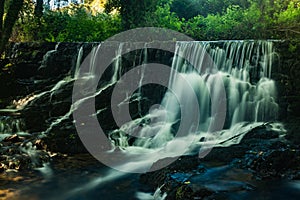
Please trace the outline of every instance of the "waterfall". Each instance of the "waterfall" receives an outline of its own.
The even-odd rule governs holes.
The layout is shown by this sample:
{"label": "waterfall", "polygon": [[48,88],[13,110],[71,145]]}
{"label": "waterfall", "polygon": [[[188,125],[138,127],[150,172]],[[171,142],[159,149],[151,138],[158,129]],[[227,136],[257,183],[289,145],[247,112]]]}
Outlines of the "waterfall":
{"label": "waterfall", "polygon": [[[276,120],[278,115],[278,106],[276,102],[276,90],[275,83],[272,79],[272,66],[275,54],[272,41],[224,41],[220,42],[176,42],[175,51],[167,80],[168,89],[161,100],[161,104],[148,107],[148,113],[142,109],[143,99],[148,99],[148,96],[144,96],[140,88],[148,81],[145,81],[151,73],[148,68],[156,69],[162,65],[148,66],[148,60],[151,44],[144,44],[140,58],[128,57],[134,61],[130,64],[131,69],[127,69],[122,65],[125,58],[123,53],[131,46],[121,42],[115,51],[116,56],[109,70],[111,78],[99,85],[95,93],[75,101],[68,115],[81,106],[89,106],[84,101],[93,99],[111,86],[119,92],[113,92],[111,98],[122,97],[117,103],[111,105],[111,109],[128,106],[130,112],[130,104],[138,101],[137,108],[134,109],[137,117],[130,120],[123,120],[123,124],[116,122],[120,127],[106,134],[111,143],[110,150],[116,153],[116,149],[122,149],[121,155],[127,158],[126,163],[113,165],[119,170],[128,172],[134,170],[141,172],[148,171],[152,164],[164,158],[175,157],[185,154],[195,153],[195,149],[199,149],[199,156],[203,157],[215,146],[228,146],[239,143],[245,134],[254,128],[268,122]],[[96,71],[96,57],[102,55],[97,54],[98,50],[94,50],[90,58],[90,70]],[[79,82],[80,88],[89,87],[88,80]],[[113,113],[113,117],[123,116],[121,108],[118,112]],[[131,84],[138,84],[136,92],[132,93]],[[152,76],[156,77],[166,72],[162,69],[159,73]],[[150,88],[148,93],[158,92]],[[143,159],[146,152],[148,159]],[[130,78],[128,83],[125,75]],[[117,84],[123,84],[123,88]],[[84,120],[83,124],[89,122]],[[103,140],[99,138],[94,140]]]}
{"label": "waterfall", "polygon": [[[272,133],[270,138],[277,137],[272,131],[282,132],[280,124],[273,123],[278,117],[277,93],[273,73],[277,55],[272,41],[220,41],[190,42],[174,42],[174,51],[166,54],[167,50],[155,49],[151,43],[142,43],[136,50],[133,43],[104,43],[87,46],[72,46],[72,62],[62,75],[53,80],[45,75],[42,80],[33,80],[41,83],[44,87],[25,97],[16,97],[6,109],[0,109],[0,140],[4,155],[8,160],[19,159],[29,168],[39,171],[45,178],[45,183],[37,187],[33,185],[34,191],[47,185],[46,190],[58,188],[59,193],[54,195],[44,191],[42,197],[56,199],[69,199],[85,197],[97,190],[101,194],[111,191],[116,192],[126,189],[126,196],[135,195],[135,199],[167,199],[167,194],[161,185],[154,193],[147,190],[137,191],[135,176],[128,173],[141,173],[154,171],[166,167],[183,155],[198,155],[199,159],[205,157],[213,147],[228,147],[240,143],[244,136],[250,131],[267,123],[264,134]],[[76,159],[71,173],[59,173],[66,171],[59,171],[60,163],[49,162],[51,154],[39,149],[45,148],[40,138],[47,137],[46,144],[53,142],[60,148],[60,144],[72,145],[77,149],[75,130],[72,124],[76,126],[78,135],[83,143],[78,127],[82,127],[86,130],[85,134],[93,140],[90,146],[96,149],[97,155],[90,151],[92,155],[108,167],[88,163],[88,167],[76,162],[86,157]],[[47,60],[59,55],[61,50],[66,51],[58,46],[46,53],[41,64],[49,67]],[[100,135],[97,128],[91,123],[92,119],[103,128],[104,138],[94,137],[93,133]],[[128,110],[131,120],[117,121],[117,117],[121,117],[125,106]],[[26,120],[35,114],[41,114],[31,120],[36,120],[31,127]],[[164,83],[164,88],[156,87],[155,77]],[[109,64],[104,70],[98,66],[103,59]],[[43,122],[41,129],[36,131],[30,128]],[[84,111],[79,118],[74,115],[78,110]],[[115,89],[119,100],[113,103]],[[61,139],[70,140],[70,143],[55,142]],[[252,131],[256,138],[262,131]],[[58,187],[67,182],[72,183],[62,188]],[[201,176],[200,167],[195,174]],[[29,186],[24,193],[32,192]],[[105,139],[110,145],[102,145]],[[75,87],[82,89],[74,93]],[[96,81],[95,91],[91,89]],[[91,106],[94,112],[88,112]],[[88,64],[87,69],[81,66]],[[153,79],[154,84],[148,84]],[[96,80],[100,73],[100,80]],[[66,162],[73,162],[72,158]],[[91,53],[86,57],[87,51]],[[12,149],[9,153],[6,149]],[[61,159],[61,155],[55,159]],[[108,55],[113,57],[108,59]]]}
{"label": "waterfall", "polygon": [[[267,122],[276,120],[278,116],[278,106],[276,102],[276,90],[275,83],[271,78],[273,58],[275,54],[272,41],[230,41],[226,42],[177,42],[175,54],[171,67],[174,71],[170,74],[168,90],[162,100],[159,109],[150,109],[149,114],[125,124],[120,129],[113,132],[112,137],[117,137],[115,132],[130,134],[137,131],[138,138],[133,145],[149,148],[161,147],[174,138],[178,130],[178,124],[182,123],[191,129],[186,128],[185,131],[194,134],[198,134],[197,138],[207,137],[209,133],[216,131],[213,124],[216,123],[216,116],[221,114],[226,115],[224,129],[228,130],[227,134],[222,133],[222,139],[217,139],[219,143],[235,136],[239,130],[244,134],[247,132],[244,127],[252,128],[263,122]],[[124,149],[128,144],[124,135],[119,134],[118,145],[123,144]],[[198,108],[199,110],[200,119],[197,121],[190,120]],[[192,95],[196,95],[197,103],[191,99]],[[192,91],[187,89],[186,82],[192,87]],[[225,90],[226,98],[222,97],[222,90]],[[141,70],[141,79],[145,76]],[[179,72],[181,79],[175,75]],[[150,120],[153,123],[143,123]],[[256,125],[247,125],[256,122]],[[140,80],[139,89],[142,86]],[[240,140],[234,140],[232,144]],[[143,128],[139,129],[142,123]],[[155,136],[151,137],[144,138],[147,136]],[[193,127],[199,127],[193,130]],[[187,60],[191,60],[190,64]],[[188,136],[188,133],[183,134]],[[122,62],[115,62],[119,64]]]}
{"label": "waterfall", "polygon": [[4,138],[9,136],[15,133],[19,134],[23,134],[22,131],[23,131],[25,127],[24,120],[20,119],[19,117],[11,116],[0,116],[0,140],[1,142]]}
{"label": "waterfall", "polygon": [[[168,166],[180,156],[185,155],[198,154],[200,158],[206,156],[210,149],[217,146],[226,147],[239,143],[245,134],[264,123],[276,120],[278,116],[278,108],[276,96],[276,86],[272,76],[272,68],[276,54],[272,41],[250,41],[186,42],[182,41],[174,43],[175,47],[174,55],[167,57],[169,71],[164,68],[155,75],[150,68],[157,69],[163,65],[151,65],[154,58],[163,57],[162,50],[154,51],[150,43],[143,44],[139,50],[129,50],[135,45],[124,43],[116,43],[103,47],[107,43],[103,43],[93,47],[90,54],[84,59],[86,50],[83,46],[77,47],[78,53],[74,54],[77,58],[75,66],[70,66],[70,70],[63,79],[54,83],[46,90],[15,102],[16,106],[23,110],[23,104],[34,103],[34,99],[43,98],[51,103],[57,100],[57,92],[62,90],[68,86],[80,86],[81,90],[73,94],[73,101],[71,106],[63,115],[50,118],[44,131],[39,132],[39,137],[46,137],[50,133],[55,133],[54,129],[72,121],[77,126],[86,127],[87,133],[96,132],[93,126],[89,126],[92,119],[102,124],[107,123],[116,116],[122,116],[121,113],[108,113],[116,107],[127,106],[132,118],[120,124],[116,122],[118,128],[105,129],[106,139],[111,144],[108,149],[106,146],[97,146],[100,138],[93,138],[95,149],[103,148],[107,151],[99,156],[92,154],[105,164],[113,169],[109,169],[106,174],[100,176],[67,192],[62,198],[71,198],[77,195],[108,183],[113,180],[126,176],[127,172],[142,173],[159,169]],[[5,126],[14,116],[0,116],[0,136],[24,130],[23,121],[13,120],[10,126]],[[95,92],[90,91],[99,73],[99,61],[109,55],[102,52],[103,48],[114,56],[98,81]],[[163,75],[168,90],[158,90],[154,87],[143,88],[150,76],[157,77]],[[158,188],[154,194],[140,192],[136,194],[136,198],[145,199],[165,199],[167,195]],[[32,142],[20,150],[30,156],[32,163],[36,163],[37,151]],[[113,104],[110,98],[114,98],[114,91],[119,84],[123,85],[121,99]],[[86,112],[77,119],[74,114],[80,109],[86,111],[92,102],[95,113]],[[46,177],[51,177],[53,172],[49,166],[37,169],[44,172]],[[42,64],[46,64],[46,60],[57,52],[57,48],[45,54]],[[122,77],[133,72],[134,79],[127,81]],[[128,89],[130,84],[138,84],[134,91]],[[156,101],[151,101],[151,94],[162,93],[162,95],[154,95]],[[68,91],[63,91],[71,94],[72,87],[67,87]],[[82,68],[82,63],[89,64],[86,69]],[[113,168],[122,171],[118,174]]]}
{"label": "waterfall", "polygon": [[[126,121],[117,128],[106,133],[107,138],[111,145],[111,151],[122,149],[121,154],[129,161],[114,167],[126,172],[134,170],[145,173],[156,161],[169,157],[177,157],[181,155],[195,153],[195,149],[199,149],[199,155],[204,156],[205,149],[210,149],[215,146],[228,146],[238,143],[247,132],[263,123],[275,120],[278,116],[278,106],[276,102],[276,90],[275,83],[272,79],[272,66],[275,54],[272,41],[222,41],[220,42],[176,42],[174,55],[165,81],[168,89],[160,99],[154,102],[161,102],[157,105],[144,106],[144,100],[149,98],[141,89],[149,75],[149,64],[155,55],[151,55],[151,44],[146,44],[138,51],[130,51],[132,45],[125,43],[114,43],[112,49],[115,56],[114,60],[110,60],[110,65],[104,73],[98,84],[95,92],[89,91],[98,74],[103,69],[98,69],[99,60],[103,53],[101,49],[105,44],[96,45],[82,63],[84,47],[78,49],[76,66],[71,68],[72,74],[57,83],[49,90],[35,95],[35,99],[50,93],[50,101],[54,93],[69,83],[73,81],[80,86],[82,94],[72,93],[76,97],[69,110],[65,115],[53,119],[46,130],[42,132],[42,137],[46,136],[52,129],[70,118],[73,113],[80,109],[84,110],[91,100],[97,98],[123,81],[122,77],[137,68],[134,75],[136,80],[129,79],[138,85],[135,92],[126,90],[126,86],[121,92],[124,93],[123,98],[115,104],[109,105],[105,102],[106,107],[100,107],[86,117],[93,120],[100,115],[105,119],[106,111],[114,107],[127,106],[131,109],[130,104],[135,104],[134,118],[130,121]],[[146,93],[161,93],[150,87]],[[81,63],[89,64],[87,69],[80,69]],[[144,153],[148,154],[148,159],[144,160]],[[81,120],[74,118],[75,125]],[[109,98],[102,101],[112,103]],[[122,115],[118,113],[114,113],[113,117]],[[134,157],[134,162],[131,162],[130,155]],[[125,61],[130,63],[123,67]],[[153,74],[154,77],[162,74]],[[76,95],[82,96],[79,100]],[[124,51],[130,52],[124,55]],[[110,97],[114,98],[113,92]],[[159,72],[165,74],[164,70]],[[50,51],[45,58],[52,52]]]}
{"label": "waterfall", "polygon": [[[191,56],[197,65],[193,67],[198,69],[202,77],[207,77],[207,81],[208,85],[213,87],[214,82],[210,80],[211,73],[208,73],[204,70],[211,70],[212,67],[206,65],[214,65],[218,69],[218,73],[222,75],[227,98],[227,115],[226,120],[229,124],[225,126],[229,128],[239,122],[249,121],[250,122],[259,122],[275,120],[278,114],[278,106],[276,102],[276,90],[275,83],[271,78],[272,65],[275,54],[272,41],[230,41],[225,43],[219,48],[220,44],[212,42],[186,42],[177,44],[178,51],[182,51],[185,57]],[[204,118],[207,119],[208,115],[206,108],[209,108],[208,102],[210,97],[203,86],[199,91],[202,97],[198,100],[202,103],[206,103],[201,107],[201,117],[204,113]],[[187,64],[179,59],[175,59],[173,66],[182,72],[190,76],[192,67],[187,67]],[[207,51],[214,63],[210,63],[206,57],[205,56]],[[201,81],[195,84],[201,85]]]}
{"label": "waterfall", "polygon": [[81,46],[78,52],[77,58],[76,61],[75,69],[73,73],[74,74],[73,76],[76,80],[78,77],[79,69],[82,61],[83,55],[83,50],[84,50],[83,46]]}

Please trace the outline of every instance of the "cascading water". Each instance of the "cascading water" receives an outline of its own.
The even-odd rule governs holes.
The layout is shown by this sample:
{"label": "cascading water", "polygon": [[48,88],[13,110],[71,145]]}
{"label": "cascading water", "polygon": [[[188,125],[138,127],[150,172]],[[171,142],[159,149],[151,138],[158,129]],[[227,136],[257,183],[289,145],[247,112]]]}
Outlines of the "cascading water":
{"label": "cascading water", "polygon": [[9,136],[13,134],[17,134],[21,135],[23,134],[22,130],[23,132],[25,125],[23,120],[17,117],[11,116],[0,116],[0,141],[4,139],[4,138]]}
{"label": "cascading water", "polygon": [[[186,117],[195,112],[195,106],[199,106],[200,114],[200,118],[197,124],[189,124],[190,127],[198,125],[198,129],[193,131],[192,135],[196,134],[197,138],[206,137],[208,132],[216,131],[210,126],[215,119],[217,112],[212,113],[213,107],[221,103],[228,110],[219,111],[226,115],[225,129],[229,129],[223,136],[213,136],[218,138],[216,144],[217,145],[230,138],[234,137],[237,133],[238,126],[245,134],[245,128],[241,128],[247,125],[249,129],[261,124],[256,122],[266,122],[276,120],[278,113],[278,106],[276,102],[276,92],[275,83],[271,78],[271,73],[273,58],[276,55],[273,49],[271,41],[232,41],[223,43],[211,42],[177,42],[175,54],[182,55],[174,58],[172,65],[173,73],[170,74],[169,89],[162,100],[161,109],[151,110],[149,114],[141,118],[132,121],[121,127],[117,132],[126,133],[136,132],[137,128],[141,137],[135,141],[134,145],[141,146],[149,148],[154,147],[160,147],[173,139],[176,132],[174,125],[180,122],[181,115]],[[176,79],[175,73],[179,72],[192,87],[197,97],[198,103],[193,102],[188,98],[193,95],[186,89],[182,79]],[[153,122],[151,125],[144,123],[142,129],[139,129],[140,123],[149,120]],[[226,99],[221,96],[222,90],[221,86],[225,87]],[[129,145],[124,140],[123,134],[120,144],[124,144],[124,148]],[[193,66],[184,59],[182,57],[192,60]],[[143,138],[148,135],[156,135],[153,137]],[[183,113],[179,108],[184,106]],[[223,81],[223,85],[218,84],[219,81]],[[236,130],[231,133],[230,129]],[[183,123],[190,123],[188,120]],[[212,58],[210,61],[208,54]],[[232,140],[232,144],[236,143]]]}
{"label": "cascading water", "polygon": [[[223,78],[227,99],[227,110],[228,108],[226,119],[229,124],[227,127],[229,128],[239,122],[249,121],[247,122],[269,121],[277,118],[278,108],[276,102],[276,95],[275,82],[269,78],[271,78],[271,71],[273,59],[275,54],[272,46],[272,42],[267,41],[261,42],[232,41],[228,42],[224,42],[223,47],[221,48],[210,42],[178,43],[179,51],[183,51],[186,56],[190,55],[197,65],[196,67],[200,67],[198,70],[202,72],[201,76],[207,79],[208,85],[214,87],[214,80],[210,80],[210,75],[202,69],[208,64],[205,55],[205,51],[210,55],[216,67]],[[200,101],[205,103],[201,110],[202,110],[201,115],[204,114],[204,119],[208,119],[208,110],[204,110],[209,108],[209,94],[205,92],[205,84],[199,91],[201,94]],[[173,66],[179,66],[182,72],[191,75],[188,68],[179,65],[180,61],[174,61]],[[200,80],[196,84],[201,85]],[[253,82],[254,78],[258,82]],[[206,70],[211,68],[206,67]]]}
{"label": "cascading water", "polygon": [[[220,42],[177,42],[168,80],[168,90],[164,93],[159,106],[154,105],[146,112],[142,101],[149,96],[143,96],[142,86],[147,75],[147,64],[151,58],[148,44],[145,44],[140,57],[133,62],[132,67],[142,65],[138,72],[138,89],[131,97],[129,92],[124,89],[125,97],[116,106],[133,104],[137,105],[135,118],[112,131],[107,132],[108,138],[112,145],[109,153],[120,150],[122,156],[129,159],[124,163],[120,162],[115,168],[127,172],[144,172],[156,169],[154,164],[166,158],[177,157],[186,154],[194,154],[199,152],[202,157],[206,155],[205,149],[217,146],[229,146],[240,142],[244,135],[254,128],[266,122],[276,120],[278,116],[278,106],[276,102],[276,90],[275,83],[272,79],[272,66],[275,54],[272,41],[224,41]],[[115,52],[115,59],[107,73],[111,76],[99,83],[96,92],[90,94],[85,90],[80,92],[87,92],[86,97],[73,102],[68,112],[63,115],[52,120],[47,129],[43,131],[42,138],[52,131],[53,127],[58,126],[71,116],[78,109],[85,106],[85,102],[97,97],[107,90],[117,85],[123,75],[129,71],[123,67],[124,58],[122,53],[126,47],[126,43],[120,43]],[[98,51],[102,44],[92,49],[89,57],[90,61],[89,71],[80,72],[80,65],[83,58],[83,47],[79,48],[76,65],[65,79],[61,80],[49,90],[35,95],[30,100],[42,97],[50,93],[50,102],[55,92],[71,82],[81,79],[83,84],[89,86],[89,82],[97,75],[97,61]],[[64,197],[70,198],[101,185],[105,184],[112,180],[126,176],[126,173],[117,173],[113,170],[108,170],[107,175],[97,178],[93,181],[69,190]],[[97,117],[110,107],[100,107],[91,117]],[[0,132],[14,132],[3,126],[4,118],[0,118]],[[220,124],[224,129],[216,128],[215,123],[219,123],[218,118],[224,118],[224,126]],[[141,198],[150,198],[149,194],[138,192],[137,196]],[[165,199],[166,195],[157,190],[157,198]],[[56,50],[48,52],[46,57]],[[150,93],[160,92],[162,91],[150,91]],[[182,130],[180,124],[185,124]],[[178,131],[183,133],[177,136]]]}
{"label": "cascading water", "polygon": [[[175,54],[173,58],[169,79],[168,90],[163,97],[159,106],[150,108],[148,114],[141,113],[141,102],[138,103],[138,116],[142,116],[124,124],[108,134],[110,141],[113,146],[109,153],[122,149],[121,153],[127,160],[114,167],[126,172],[143,172],[156,169],[155,163],[166,158],[175,157],[185,154],[193,154],[199,150],[200,157],[207,155],[206,149],[216,146],[226,147],[239,143],[245,134],[266,122],[276,120],[278,116],[278,106],[276,102],[276,90],[275,83],[271,78],[272,66],[275,53],[271,41],[225,41],[223,42],[177,42]],[[122,67],[122,51],[126,44],[120,43],[113,66],[112,78],[105,85],[101,84],[96,93],[84,99],[94,98],[106,89],[122,81],[120,72],[125,71]],[[128,105],[146,98],[139,88],[132,98],[128,97],[129,92],[124,89],[124,98],[116,106]],[[147,70],[143,64],[148,62],[147,45],[145,45],[142,58],[138,64],[142,65],[137,74],[141,78],[137,79],[140,89]],[[224,118],[225,123],[222,131],[213,124],[218,123],[219,117]],[[188,131],[177,138],[176,133],[180,130],[180,123],[184,123],[187,128],[182,130]],[[80,99],[73,104],[72,111],[78,109],[85,100]],[[82,189],[89,190],[97,186],[83,185],[71,191],[76,191]],[[90,59],[95,60],[94,56],[98,56],[95,50]],[[108,178],[116,171],[108,171]],[[195,112],[200,115],[199,119],[193,116]],[[185,89],[187,83],[193,90]],[[189,98],[194,95],[197,101]],[[76,195],[76,193],[69,193],[69,195]],[[225,98],[222,92],[226,92]],[[180,76],[176,75],[178,71]],[[130,141],[134,138],[134,142]]]}

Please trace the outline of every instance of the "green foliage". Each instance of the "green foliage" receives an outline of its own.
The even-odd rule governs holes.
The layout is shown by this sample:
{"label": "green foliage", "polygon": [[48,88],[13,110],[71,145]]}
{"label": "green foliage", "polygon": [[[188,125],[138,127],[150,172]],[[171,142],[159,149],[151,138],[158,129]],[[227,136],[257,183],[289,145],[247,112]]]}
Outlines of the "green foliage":
{"label": "green foliage", "polygon": [[115,34],[120,31],[117,26],[120,26],[120,21],[118,17],[104,13],[100,13],[95,16],[88,12],[83,8],[78,7],[72,11],[75,12],[70,15],[65,13],[63,15],[67,18],[64,20],[65,24],[62,28],[54,37],[56,41],[65,41],[69,42],[80,41],[85,41],[89,42],[94,41],[102,41]]}
{"label": "green foliage", "polygon": [[158,6],[155,12],[147,15],[146,17],[146,21],[145,26],[158,27],[166,28],[171,29],[177,31],[181,31],[183,21],[179,19],[179,18],[175,13],[170,11],[170,4],[166,4]]}
{"label": "green foliage", "polygon": [[[83,41],[91,42],[94,41],[102,41],[111,36],[119,32],[132,28],[150,26],[166,28],[181,32],[190,36],[198,40],[243,39],[290,39],[300,41],[300,0],[153,0],[108,0],[105,6],[106,12],[102,13],[93,14],[87,4],[83,5],[74,5],[58,10],[53,11],[45,9],[42,15],[36,16],[34,11],[36,8],[30,0],[26,0],[26,4],[24,6],[12,36],[12,40],[17,41],[64,41],[68,42]],[[113,10],[118,12],[111,14]]]}
{"label": "green foliage", "polygon": [[283,12],[276,13],[277,23],[283,27],[293,29],[298,28],[299,31],[300,21],[300,0],[298,3],[291,1],[288,6],[286,10],[282,11]]}
{"label": "green foliage", "polygon": [[206,30],[205,32],[206,36],[209,40],[213,40],[215,38],[225,39],[230,37],[232,35],[238,39],[238,35],[235,34],[236,30],[235,28],[239,26],[240,11],[239,7],[235,7],[233,6],[228,8],[227,9],[224,15],[217,14],[215,15],[208,15],[205,19],[204,21],[206,26]]}
{"label": "green foliage", "polygon": [[200,40],[205,40],[228,39],[236,39],[257,38],[257,35],[253,32],[255,28],[254,26],[255,22],[259,19],[260,13],[258,12],[254,12],[251,10],[244,10],[237,6],[229,6],[223,14],[209,14],[206,18],[200,15],[193,18],[189,20],[185,25],[184,32],[193,37]]}
{"label": "green foliage", "polygon": [[159,0],[111,0],[107,0],[107,2],[105,5],[105,9],[107,13],[111,12],[114,9],[118,10],[121,16],[123,29],[127,30],[133,28],[139,27],[143,27],[147,22],[147,16],[151,15],[151,13],[155,12],[156,9],[159,2]]}
{"label": "green foliage", "polygon": [[249,6],[249,2],[246,0],[172,0],[171,7],[171,11],[176,13],[180,18],[190,19],[198,15],[201,15],[205,17],[209,15],[210,14],[215,14],[224,12],[228,7],[233,5],[237,5],[243,8],[247,8]]}
{"label": "green foliage", "polygon": [[289,52],[294,53],[296,51],[297,47],[298,46],[291,43],[289,45],[288,51],[289,49]]}
{"label": "green foliage", "polygon": [[99,13],[93,16],[86,6],[73,5],[71,7],[57,11],[46,10],[41,18],[38,18],[31,14],[30,15],[26,15],[25,19],[19,21],[17,29],[15,31],[19,34],[16,36],[16,40],[21,41],[33,41],[64,42],[68,42],[83,41],[87,42],[98,41],[102,41],[111,36],[121,31],[121,23],[119,15],[111,15],[104,13]]}
{"label": "green foliage", "polygon": [[[262,2],[258,3],[252,2],[250,6],[245,8],[235,5],[227,7],[225,11],[221,13],[209,14],[206,17],[199,15],[188,20],[183,26],[183,32],[199,40],[209,40],[232,39],[288,39],[296,37],[300,38],[300,10],[299,3],[291,2],[287,7],[274,3],[273,7],[263,6]],[[269,5],[267,0],[264,5]]]}

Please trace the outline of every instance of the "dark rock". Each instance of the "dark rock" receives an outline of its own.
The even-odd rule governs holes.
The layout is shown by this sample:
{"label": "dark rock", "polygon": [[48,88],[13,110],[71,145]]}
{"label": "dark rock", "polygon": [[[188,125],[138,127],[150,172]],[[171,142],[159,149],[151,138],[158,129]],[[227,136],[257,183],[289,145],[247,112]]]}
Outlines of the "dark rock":
{"label": "dark rock", "polygon": [[256,139],[262,139],[266,140],[267,139],[271,139],[278,138],[279,136],[279,132],[273,131],[269,128],[267,127],[269,126],[268,124],[264,124],[264,125],[257,127],[252,130],[244,136],[242,140],[246,140],[255,138]]}
{"label": "dark rock", "polygon": [[15,68],[16,73],[15,75],[17,79],[30,79],[32,77],[36,76],[37,70],[39,66],[39,64],[35,63],[31,63],[27,61],[23,61],[25,62],[18,63],[16,66],[16,70]]}
{"label": "dark rock", "polygon": [[76,65],[76,61],[77,55],[79,49],[82,44],[78,43],[59,43],[55,50],[49,51],[45,54],[42,62],[41,65],[38,70],[38,76],[42,78],[46,78],[50,76],[53,77],[58,75],[65,74],[69,73],[72,68]]}
{"label": "dark rock", "polygon": [[295,118],[288,120],[285,123],[285,127],[287,131],[286,135],[286,139],[287,139],[293,143],[295,145],[300,145],[300,119],[299,117],[295,117]]}
{"label": "dark rock", "polygon": [[209,197],[215,193],[215,192],[208,189],[200,185],[196,186],[195,185],[183,184],[179,184],[175,186],[171,187],[167,184],[163,187],[163,190],[167,191],[168,194],[167,199],[170,200],[176,199],[177,200],[184,200],[205,199],[208,197]]}
{"label": "dark rock", "polygon": [[50,158],[48,154],[44,151],[36,150],[34,150],[35,154],[32,154],[33,149],[35,149],[31,142],[23,143],[17,142],[19,143],[10,143],[12,142],[8,143],[3,147],[0,147],[0,151],[1,155],[0,160],[0,170],[7,170],[11,169],[20,171],[23,170],[29,170],[38,167],[42,167],[44,162],[49,162]]}
{"label": "dark rock", "polygon": [[17,134],[13,134],[15,135],[9,136],[3,139],[3,142],[9,142],[13,143],[20,142],[24,140],[24,138],[20,138]]}
{"label": "dark rock", "polygon": [[[142,183],[151,185],[155,188],[156,188],[164,184],[165,179],[168,177],[170,173],[179,172],[183,172],[196,171],[198,172],[203,170],[198,168],[199,164],[200,166],[200,161],[198,157],[194,156],[184,156],[179,158],[174,162],[166,167],[156,171],[151,172],[144,174],[141,175],[140,179]],[[157,165],[155,162],[153,165]],[[163,161],[159,161],[157,162],[161,162]]]}
{"label": "dark rock", "polygon": [[263,178],[268,178],[281,176],[285,176],[286,172],[291,170],[296,171],[300,170],[300,154],[299,150],[288,149],[285,149],[281,150],[276,150],[269,152],[260,152],[253,157],[253,158],[248,161],[247,166],[255,171],[258,175],[259,176]]}
{"label": "dark rock", "polygon": [[18,88],[15,75],[15,65],[10,63],[3,68],[0,69],[0,89],[1,93],[0,94],[0,98],[8,98],[17,94]]}
{"label": "dark rock", "polygon": [[47,145],[45,143],[42,139],[37,139],[34,143],[34,147],[35,145],[36,149],[41,150],[46,150],[47,149]]}
{"label": "dark rock", "polygon": [[233,145],[227,148],[220,148],[222,147],[213,148],[209,154],[200,160],[204,161],[208,161],[225,163],[229,164],[232,160],[238,158],[242,158],[245,154],[245,152],[251,147],[244,145]]}
{"label": "dark rock", "polygon": [[72,154],[83,153],[87,153],[87,151],[86,149],[79,138],[76,132],[72,133],[73,132],[56,131],[55,132],[51,134],[43,140],[47,146],[47,149],[51,151],[56,152]]}

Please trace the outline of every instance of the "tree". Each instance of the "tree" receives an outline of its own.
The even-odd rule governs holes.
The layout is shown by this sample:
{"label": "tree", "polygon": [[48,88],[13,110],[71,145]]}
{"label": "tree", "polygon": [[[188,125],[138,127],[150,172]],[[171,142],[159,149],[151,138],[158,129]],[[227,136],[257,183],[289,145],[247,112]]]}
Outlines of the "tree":
{"label": "tree", "polygon": [[[13,27],[15,23],[18,18],[18,15],[23,5],[24,1],[25,0],[1,0],[0,3],[0,55],[2,54],[9,39],[13,29]],[[7,9],[6,7],[7,4]]]}
{"label": "tree", "polygon": [[206,17],[210,14],[215,14],[225,12],[228,7],[233,5],[237,5],[243,8],[247,8],[251,4],[246,0],[168,0],[172,3],[170,7],[172,12],[174,12],[181,18],[190,19],[198,15],[202,15],[202,16]]}
{"label": "tree", "polygon": [[105,7],[106,12],[110,12],[115,9],[119,11],[121,16],[123,27],[126,31],[127,30],[131,28],[140,27],[144,25],[146,21],[146,16],[150,16],[148,15],[156,10],[159,0],[107,0],[107,4],[106,2]]}
{"label": "tree", "polygon": [[43,10],[43,0],[36,0],[36,4],[34,12],[36,17],[40,18],[41,16],[42,18]]}

